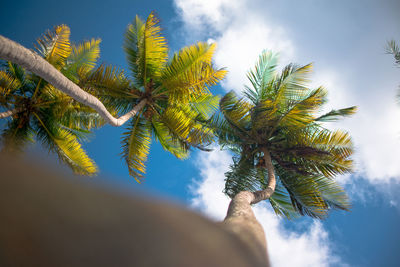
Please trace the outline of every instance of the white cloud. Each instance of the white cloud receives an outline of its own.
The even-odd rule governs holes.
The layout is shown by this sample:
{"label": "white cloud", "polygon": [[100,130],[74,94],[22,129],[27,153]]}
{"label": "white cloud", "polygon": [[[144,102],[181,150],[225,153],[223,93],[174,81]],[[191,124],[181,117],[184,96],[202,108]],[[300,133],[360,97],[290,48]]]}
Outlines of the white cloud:
{"label": "white cloud", "polygon": [[[254,211],[257,218],[263,226],[266,234],[269,253],[272,265],[276,267],[283,266],[291,266],[295,267],[310,266],[328,266],[332,263],[340,263],[339,257],[333,254],[330,247],[330,243],[327,231],[323,228],[322,224],[316,221],[313,223],[301,234],[286,230],[282,224],[283,220],[277,217],[270,208],[263,204],[259,204],[255,206]],[[194,197],[192,200],[192,205],[211,218],[220,221],[225,217],[229,200],[222,192],[224,185],[224,172],[226,172],[231,160],[230,155],[225,151],[216,150],[210,153],[198,153],[195,160],[197,168],[199,169],[201,178],[194,181],[191,187]]]}
{"label": "white cloud", "polygon": [[247,82],[246,73],[253,66],[261,52],[267,48],[280,53],[281,57],[281,62],[287,62],[293,56],[294,48],[284,29],[267,21],[262,12],[256,12],[249,7],[249,2],[242,0],[235,1],[221,0],[215,1],[177,0],[175,2],[188,34],[188,39],[195,38],[204,38],[204,36],[212,37],[218,43],[218,49],[214,58],[216,65],[221,67],[225,67],[230,71],[222,84],[224,89],[228,91],[233,90],[240,92]]}
{"label": "white cloud", "polygon": [[324,71],[316,70],[316,75],[313,80],[313,85],[323,85],[328,89],[329,95],[329,101],[325,107],[325,111],[356,105],[359,111],[351,118],[328,125],[339,129],[345,129],[349,131],[353,139],[355,147],[355,155],[354,153],[356,175],[367,179],[373,183],[380,182],[388,183],[394,181],[400,182],[400,166],[399,162],[400,154],[400,109],[394,97],[396,88],[396,84],[391,84],[383,85],[390,91],[383,94],[378,84],[374,84],[370,85],[370,90],[365,90],[361,96],[359,92],[354,89],[350,81],[345,81],[344,77],[340,78],[334,70]]}
{"label": "white cloud", "polygon": [[[386,37],[382,37],[382,46],[373,46],[378,32],[367,33],[363,38],[370,38],[370,42],[366,39],[360,47],[359,37],[351,33],[350,26],[370,20],[366,14],[356,22],[350,13],[343,13],[343,24],[333,23],[328,19],[332,14],[328,11],[329,7],[323,5],[315,6],[313,1],[302,3],[300,13],[289,11],[287,2],[266,3],[261,1],[238,0],[234,1],[224,0],[175,0],[175,4],[186,29],[186,37],[190,40],[211,38],[219,44],[215,57],[216,65],[227,67],[229,74],[221,86],[227,91],[234,89],[237,93],[242,90],[243,84],[247,84],[246,73],[254,64],[261,51],[266,48],[281,53],[281,65],[301,59],[306,59],[316,62],[316,74],[313,78],[315,85],[323,85],[328,89],[330,97],[329,108],[342,108],[354,105],[359,106],[359,111],[354,117],[331,126],[349,130],[355,144],[355,155],[354,153],[356,175],[364,178],[371,182],[389,183],[393,181],[400,182],[400,108],[395,102],[395,93],[399,81],[394,78],[398,76],[391,69],[393,64],[388,55],[384,55],[383,47]],[[306,20],[296,21],[296,17],[311,15],[317,23],[315,33],[307,26]],[[347,38],[330,39],[332,35],[323,30],[326,23],[331,29],[332,34],[341,34]],[[273,15],[275,9],[281,16]],[[310,14],[304,10],[313,10]],[[351,182],[348,178],[343,181]],[[317,39],[315,34],[319,34]]]}

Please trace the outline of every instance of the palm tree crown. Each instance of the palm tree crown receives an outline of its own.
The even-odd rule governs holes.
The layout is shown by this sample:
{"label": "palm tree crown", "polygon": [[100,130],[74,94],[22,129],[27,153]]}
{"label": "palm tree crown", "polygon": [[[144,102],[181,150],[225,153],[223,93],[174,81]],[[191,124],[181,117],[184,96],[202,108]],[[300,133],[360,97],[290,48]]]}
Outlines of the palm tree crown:
{"label": "palm tree crown", "polygon": [[106,106],[114,108],[121,112],[125,112],[137,107],[138,114],[131,121],[122,139],[123,150],[122,155],[128,165],[129,173],[140,183],[145,172],[145,164],[149,151],[152,137],[159,141],[163,148],[182,160],[186,158],[190,147],[202,148],[211,142],[213,138],[211,131],[202,127],[198,120],[208,118],[218,105],[218,98],[211,95],[207,88],[222,79],[227,71],[223,69],[215,69],[212,64],[212,56],[216,48],[215,44],[200,43],[183,48],[168,60],[168,48],[166,39],[162,36],[158,18],[152,12],[144,23],[137,15],[132,24],[128,25],[125,35],[124,48],[131,73],[131,78],[115,68],[101,66],[86,82],[91,83],[102,89],[95,92]]}
{"label": "palm tree crown", "polygon": [[[254,69],[247,74],[252,87],[246,87],[243,98],[239,98],[232,92],[226,94],[220,101],[220,112],[212,116],[208,121],[218,137],[220,144],[232,150],[236,155],[230,168],[226,175],[225,193],[232,198],[241,191],[251,191],[264,190],[268,187],[275,187],[275,182],[268,184],[268,178],[272,179],[271,174],[276,175],[276,188],[271,188],[273,195],[268,199],[276,213],[290,218],[297,214],[321,218],[325,217],[330,208],[349,210],[350,204],[346,194],[333,178],[335,175],[350,172],[352,165],[352,143],[348,133],[341,131],[331,131],[323,127],[322,121],[336,121],[339,117],[349,115],[355,112],[355,107],[331,111],[323,115],[318,115],[318,111],[326,101],[326,90],[322,87],[312,90],[307,87],[311,64],[303,66],[289,65],[284,68],[281,74],[276,74],[277,56],[265,50],[261,55]],[[272,162],[271,167],[266,168],[268,156]]]}
{"label": "palm tree crown", "polygon": [[[86,139],[90,129],[103,123],[99,115],[92,109],[75,101],[70,97],[58,90],[41,78],[10,62],[5,62],[0,71],[0,107],[12,111],[2,117],[10,116],[1,134],[3,150],[19,151],[28,143],[32,142],[36,139],[42,143],[48,150],[56,153],[61,161],[70,166],[75,173],[79,174],[92,175],[97,172],[97,167],[81,147],[80,141]],[[77,83],[81,82],[93,69],[99,56],[99,46],[100,40],[93,39],[78,45],[71,44],[69,40],[70,30],[66,25],[56,26],[53,32],[49,32],[38,40],[37,50],[41,56],[71,80]]]}

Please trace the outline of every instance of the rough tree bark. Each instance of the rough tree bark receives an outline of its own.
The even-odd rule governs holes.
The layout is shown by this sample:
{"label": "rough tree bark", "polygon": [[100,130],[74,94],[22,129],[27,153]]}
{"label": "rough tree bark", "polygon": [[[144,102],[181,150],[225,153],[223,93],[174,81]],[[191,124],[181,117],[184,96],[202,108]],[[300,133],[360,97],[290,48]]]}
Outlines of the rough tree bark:
{"label": "rough tree bark", "polygon": [[42,78],[51,84],[56,88],[70,96],[77,101],[90,107],[97,111],[108,123],[114,126],[121,126],[128,120],[135,115],[143,108],[146,103],[146,99],[141,100],[132,110],[119,118],[113,117],[107,110],[103,104],[99,99],[83,90],[78,86],[67,78],[39,55],[31,51],[19,44],[11,40],[0,35],[0,58],[15,63]]}
{"label": "rough tree bark", "polygon": [[276,185],[276,179],[269,151],[264,147],[262,150],[264,154],[265,165],[268,175],[268,181],[267,188],[263,190],[254,192],[244,191],[238,193],[230,202],[227,214],[223,222],[225,228],[234,233],[254,251],[257,253],[257,257],[262,258],[264,257],[267,262],[269,262],[267,251],[267,245],[265,235],[263,228],[256,218],[252,209],[251,205],[267,199],[274,193]]}

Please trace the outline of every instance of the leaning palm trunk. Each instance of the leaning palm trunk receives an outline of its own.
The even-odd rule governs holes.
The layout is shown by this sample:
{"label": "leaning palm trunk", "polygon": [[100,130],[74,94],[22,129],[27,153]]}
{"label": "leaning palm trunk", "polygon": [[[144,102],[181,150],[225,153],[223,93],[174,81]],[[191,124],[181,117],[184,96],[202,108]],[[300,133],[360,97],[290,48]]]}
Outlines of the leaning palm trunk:
{"label": "leaning palm trunk", "polygon": [[257,253],[258,257],[262,258],[266,257],[268,262],[267,247],[264,230],[256,218],[252,209],[251,205],[267,199],[275,192],[276,180],[270,154],[266,148],[261,149],[264,153],[265,167],[267,168],[268,176],[268,184],[266,189],[254,192],[244,191],[239,192],[230,202],[227,214],[223,222],[223,224],[227,229],[235,234],[247,244],[253,251]]}
{"label": "leaning palm trunk", "polygon": [[14,109],[3,112],[0,113],[0,119],[2,118],[6,118],[10,116],[12,116],[22,111],[24,109],[20,108],[14,108]]}
{"label": "leaning palm trunk", "polygon": [[[78,86],[67,78],[42,57],[19,44],[11,40],[0,35],[0,58],[17,64],[42,78],[51,84],[56,88],[70,96],[77,101],[90,107],[97,111],[105,121],[114,126],[121,126],[128,120],[135,115],[143,108],[146,103],[145,98],[129,112],[119,118],[113,117],[107,110],[103,104],[99,99],[83,90]],[[6,115],[13,112],[11,110],[5,112],[2,118],[7,117]]]}

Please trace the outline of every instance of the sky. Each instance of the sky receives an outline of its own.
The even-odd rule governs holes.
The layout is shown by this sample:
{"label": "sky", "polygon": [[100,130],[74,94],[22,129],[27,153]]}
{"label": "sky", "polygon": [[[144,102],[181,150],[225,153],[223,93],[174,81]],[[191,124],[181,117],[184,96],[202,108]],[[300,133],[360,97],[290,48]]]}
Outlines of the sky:
{"label": "sky", "polygon": [[[39,36],[56,25],[67,24],[71,29],[71,39],[76,42],[93,38],[102,38],[100,61],[128,69],[122,47],[123,33],[136,14],[144,18],[154,9],[157,13],[172,52],[198,41],[216,42],[218,46],[214,59],[216,66],[228,68],[229,73],[225,80],[212,91],[219,95],[234,89],[239,94],[246,82],[246,73],[254,64],[262,50],[269,49],[280,53],[280,67],[292,62],[300,64],[314,63],[312,86],[324,85],[330,93],[326,110],[357,105],[359,110],[356,116],[328,126],[349,130],[355,144],[355,173],[337,178],[348,192],[353,204],[352,212],[333,212],[324,222],[305,218],[289,221],[276,217],[266,203],[254,207],[257,217],[265,229],[272,266],[397,266],[400,261],[400,167],[400,106],[395,97],[400,83],[400,69],[395,67],[393,56],[385,54],[385,42],[391,39],[400,40],[400,1],[321,1],[312,0],[296,1],[229,0],[122,1],[71,1],[61,4],[55,1],[4,1],[0,10],[0,34],[31,48]],[[100,169],[99,177],[93,179],[81,178],[89,183],[102,183],[121,192],[132,194],[139,192],[165,198],[202,213],[214,220],[223,220],[229,200],[222,192],[225,172],[231,161],[230,155],[216,147],[212,153],[193,151],[189,160],[181,161],[168,154],[156,142],[152,144],[145,184],[139,186],[128,174],[127,168],[120,157],[120,138],[124,129],[107,126],[97,130],[85,147]],[[47,155],[34,147],[29,150],[40,154],[42,159],[58,164],[53,155]]]}

